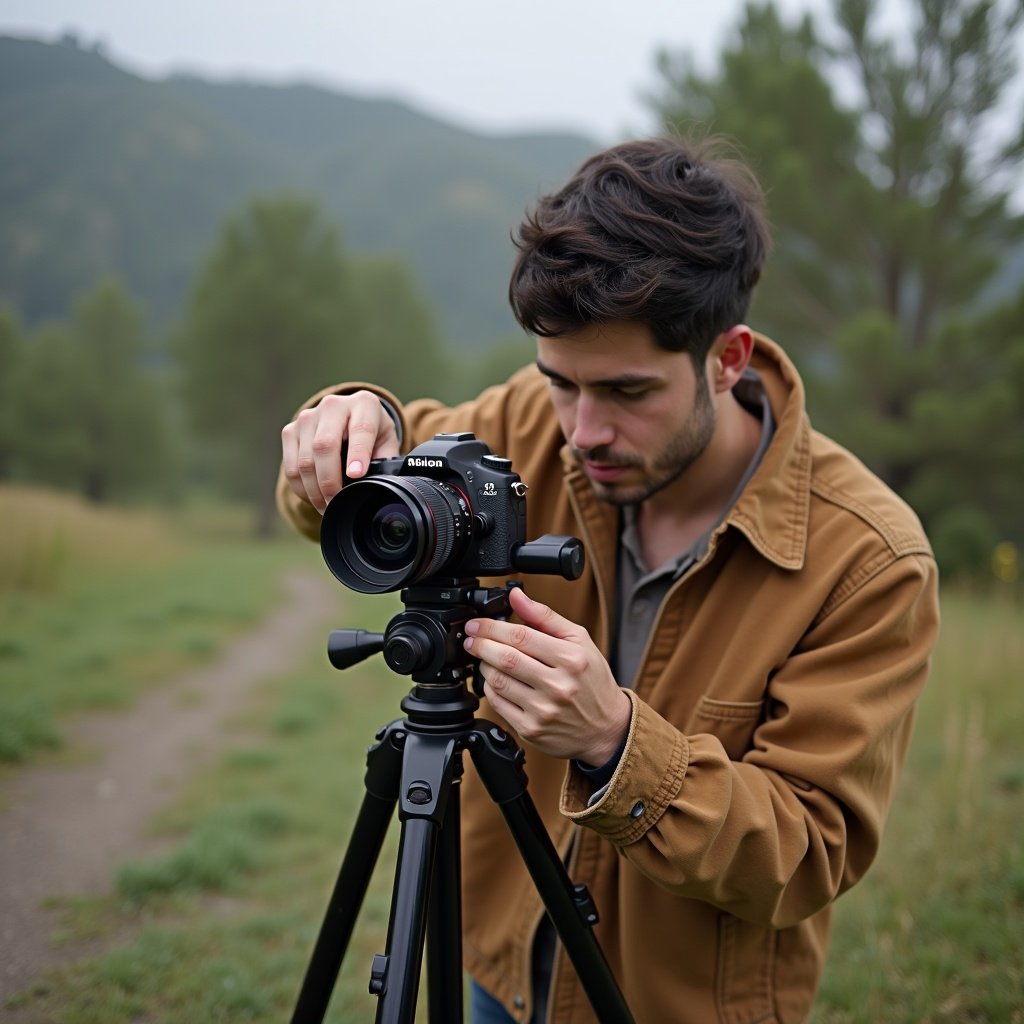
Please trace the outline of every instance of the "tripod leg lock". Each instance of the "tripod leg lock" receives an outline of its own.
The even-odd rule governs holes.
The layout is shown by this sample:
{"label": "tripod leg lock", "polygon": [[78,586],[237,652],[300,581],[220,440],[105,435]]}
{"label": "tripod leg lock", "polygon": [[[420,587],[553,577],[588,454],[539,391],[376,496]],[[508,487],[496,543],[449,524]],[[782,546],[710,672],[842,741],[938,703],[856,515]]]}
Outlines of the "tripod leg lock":
{"label": "tripod leg lock", "polygon": [[576,883],[573,887],[573,898],[576,908],[581,920],[586,926],[591,927],[598,923],[599,917],[595,904],[586,885]]}
{"label": "tripod leg lock", "polygon": [[369,994],[377,996],[382,995],[386,989],[386,981],[389,959],[388,955],[376,954],[373,958],[371,969],[371,975],[369,985]]}

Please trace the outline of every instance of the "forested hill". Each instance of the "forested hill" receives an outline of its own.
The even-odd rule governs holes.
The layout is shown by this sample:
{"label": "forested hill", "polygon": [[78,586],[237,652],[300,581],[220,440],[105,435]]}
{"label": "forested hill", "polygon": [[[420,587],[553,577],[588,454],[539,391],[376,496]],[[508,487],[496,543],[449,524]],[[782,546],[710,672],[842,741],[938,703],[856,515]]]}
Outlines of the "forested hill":
{"label": "forested hill", "polygon": [[462,345],[484,344],[515,329],[504,298],[512,251],[508,235],[536,194],[564,179],[597,144],[583,137],[551,134],[496,136],[476,134],[425,116],[397,102],[360,99],[310,85],[218,84],[186,76],[150,81],[115,66],[101,53],[74,44],[0,37],[0,303],[11,303],[27,323],[65,315],[75,294],[108,273],[118,274],[158,326],[173,322],[204,254],[212,244],[224,218],[256,194],[302,194],[314,197],[339,225],[346,248],[360,255],[382,253],[404,255],[436,308],[446,338]]}

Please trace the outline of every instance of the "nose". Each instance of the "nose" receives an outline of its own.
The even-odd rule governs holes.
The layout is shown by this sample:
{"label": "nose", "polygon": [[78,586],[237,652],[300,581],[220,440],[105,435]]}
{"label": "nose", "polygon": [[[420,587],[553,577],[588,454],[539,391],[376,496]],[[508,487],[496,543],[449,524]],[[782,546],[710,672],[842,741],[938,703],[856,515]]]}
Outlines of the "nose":
{"label": "nose", "polygon": [[585,451],[611,445],[615,438],[614,427],[600,401],[584,392],[580,395],[576,404],[574,428],[570,440],[573,447],[578,450]]}

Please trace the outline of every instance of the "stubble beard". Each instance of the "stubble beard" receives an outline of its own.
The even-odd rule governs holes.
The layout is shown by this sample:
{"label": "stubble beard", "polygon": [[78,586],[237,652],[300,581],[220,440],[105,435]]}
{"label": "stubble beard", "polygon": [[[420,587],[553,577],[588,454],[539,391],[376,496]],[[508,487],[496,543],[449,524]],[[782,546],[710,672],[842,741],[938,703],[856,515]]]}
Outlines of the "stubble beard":
{"label": "stubble beard", "polygon": [[[632,488],[589,480],[599,500],[619,507],[640,504],[681,477],[706,450],[714,434],[716,423],[715,411],[706,380],[698,374],[694,409],[681,428],[655,457],[644,474],[646,479]],[[586,458],[610,464],[644,469],[644,461],[640,459],[620,459],[600,448],[587,451],[574,450],[575,457],[581,462]]]}

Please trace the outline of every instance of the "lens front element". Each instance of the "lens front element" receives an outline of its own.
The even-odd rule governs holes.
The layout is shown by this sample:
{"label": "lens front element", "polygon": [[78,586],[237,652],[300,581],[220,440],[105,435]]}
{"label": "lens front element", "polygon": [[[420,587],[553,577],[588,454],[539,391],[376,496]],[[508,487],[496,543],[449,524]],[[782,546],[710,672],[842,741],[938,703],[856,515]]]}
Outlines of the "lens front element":
{"label": "lens front element", "polygon": [[398,503],[392,503],[377,510],[365,534],[362,528],[356,527],[356,541],[361,547],[365,546],[364,556],[373,561],[378,561],[385,565],[400,564],[408,555],[415,542],[415,524],[405,506]]}

